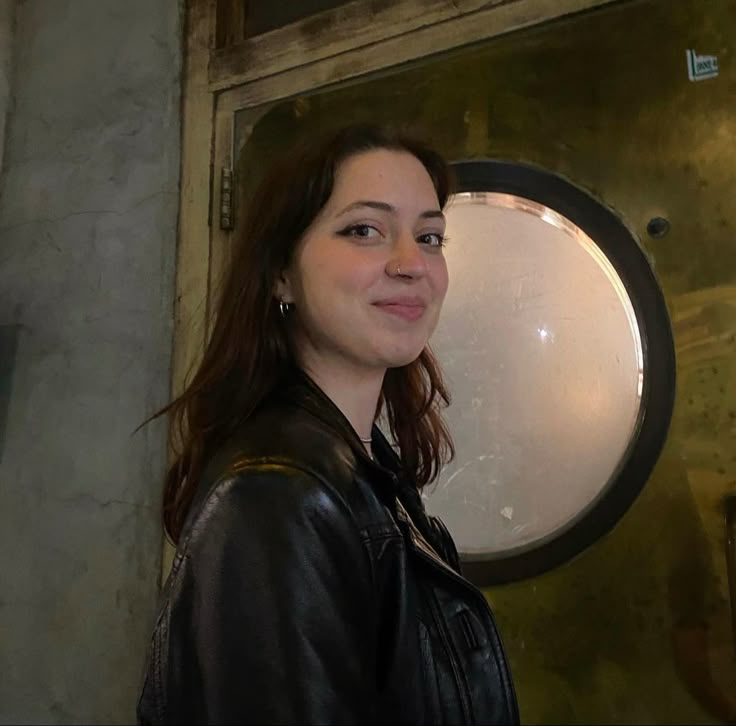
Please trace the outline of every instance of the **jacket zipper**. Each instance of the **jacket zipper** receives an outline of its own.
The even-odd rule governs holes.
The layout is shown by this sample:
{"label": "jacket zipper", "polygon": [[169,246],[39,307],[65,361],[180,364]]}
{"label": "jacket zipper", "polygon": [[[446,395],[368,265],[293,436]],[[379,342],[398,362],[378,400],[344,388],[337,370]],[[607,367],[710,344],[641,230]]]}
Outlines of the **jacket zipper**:
{"label": "jacket zipper", "polygon": [[455,648],[451,637],[447,631],[447,626],[437,603],[435,594],[431,590],[431,588],[425,588],[429,590],[428,597],[432,613],[434,619],[444,646],[450,657],[450,661],[456,686],[460,697],[460,701],[464,722],[468,724],[474,723],[472,712],[469,701],[469,696],[467,684],[460,673],[458,664],[460,659]]}

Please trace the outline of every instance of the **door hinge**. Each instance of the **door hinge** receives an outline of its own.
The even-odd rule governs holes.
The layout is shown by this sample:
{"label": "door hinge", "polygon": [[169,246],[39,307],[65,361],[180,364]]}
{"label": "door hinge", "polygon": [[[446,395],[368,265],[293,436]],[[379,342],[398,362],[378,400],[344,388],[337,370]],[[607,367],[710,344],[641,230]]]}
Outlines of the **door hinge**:
{"label": "door hinge", "polygon": [[234,179],[233,170],[227,167],[222,167],[220,178],[220,229],[225,230],[232,230],[234,226],[233,199],[233,187]]}

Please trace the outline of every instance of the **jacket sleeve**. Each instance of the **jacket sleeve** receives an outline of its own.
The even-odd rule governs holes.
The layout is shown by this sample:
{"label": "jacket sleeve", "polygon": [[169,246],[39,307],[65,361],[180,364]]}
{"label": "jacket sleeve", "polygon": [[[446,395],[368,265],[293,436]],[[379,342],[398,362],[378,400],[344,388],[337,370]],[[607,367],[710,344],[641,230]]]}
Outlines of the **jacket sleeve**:
{"label": "jacket sleeve", "polygon": [[168,593],[154,634],[153,655],[139,709],[141,722],[184,723],[360,723],[373,721],[376,681],[371,568],[358,526],[341,496],[311,476],[291,469],[271,466],[221,481],[209,496],[182,547],[178,571],[172,573]]}

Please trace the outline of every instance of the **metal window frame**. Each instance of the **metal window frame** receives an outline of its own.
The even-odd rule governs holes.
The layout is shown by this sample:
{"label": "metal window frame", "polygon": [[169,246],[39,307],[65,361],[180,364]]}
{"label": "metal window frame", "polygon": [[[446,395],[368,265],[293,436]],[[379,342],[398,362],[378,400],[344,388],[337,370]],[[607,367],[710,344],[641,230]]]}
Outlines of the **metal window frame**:
{"label": "metal window frame", "polygon": [[486,556],[461,554],[464,574],[477,585],[488,586],[507,583],[539,575],[570,560],[611,531],[635,501],[645,485],[662,451],[670,427],[675,399],[676,371],[675,349],[670,319],[662,291],[646,256],[634,234],[616,213],[595,197],[565,178],[536,166],[501,160],[455,161],[452,165],[457,181],[457,192],[500,192],[528,199],[555,210],[583,230],[598,246],[616,270],[628,293],[639,325],[644,355],[642,402],[635,432],[618,468],[595,501],[565,527],[545,538],[521,548]]}

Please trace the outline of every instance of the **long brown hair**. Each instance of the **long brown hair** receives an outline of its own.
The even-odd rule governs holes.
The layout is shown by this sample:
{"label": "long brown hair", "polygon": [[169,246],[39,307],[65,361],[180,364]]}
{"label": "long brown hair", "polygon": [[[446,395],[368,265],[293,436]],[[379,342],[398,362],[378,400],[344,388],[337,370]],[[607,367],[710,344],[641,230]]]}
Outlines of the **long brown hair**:
{"label": "long brown hair", "polygon": [[[372,125],[354,125],[326,136],[320,144],[311,140],[275,164],[254,192],[236,236],[232,257],[223,279],[212,330],[199,367],[181,395],[150,418],[170,414],[169,437],[176,458],[166,474],[163,501],[164,530],[176,544],[205,462],[225,439],[284,379],[296,362],[287,326],[274,297],[274,285],[281,272],[288,267],[298,242],[330,197],[339,164],[352,155],[376,149],[405,151],[416,157],[428,171],[443,208],[451,191],[450,170],[440,155],[413,138]],[[439,411],[451,401],[437,362],[427,347],[412,364],[387,370],[377,413],[383,410],[406,473],[419,489],[434,480],[443,464],[454,456],[453,442]]]}

